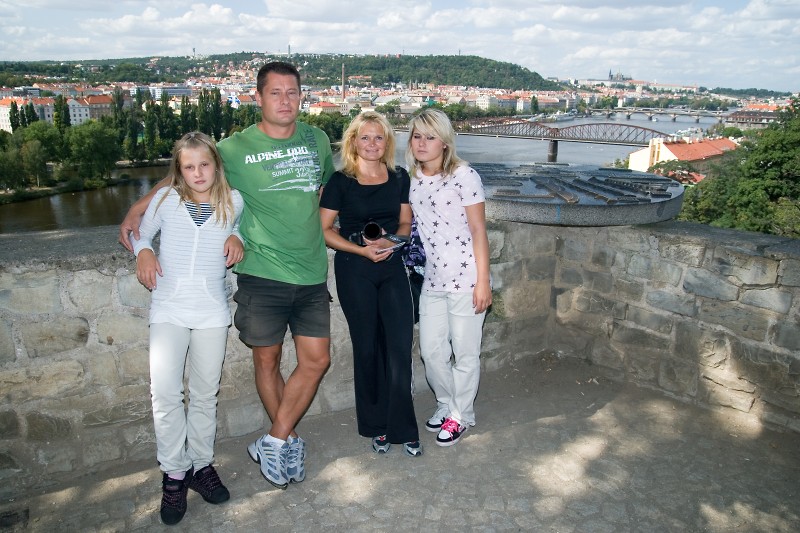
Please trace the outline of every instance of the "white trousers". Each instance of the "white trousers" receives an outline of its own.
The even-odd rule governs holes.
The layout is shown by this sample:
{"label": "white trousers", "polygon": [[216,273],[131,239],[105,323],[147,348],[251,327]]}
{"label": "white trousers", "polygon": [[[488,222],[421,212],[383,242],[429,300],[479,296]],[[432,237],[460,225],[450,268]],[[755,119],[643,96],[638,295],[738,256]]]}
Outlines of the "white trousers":
{"label": "white trousers", "polygon": [[[213,462],[217,420],[217,396],[226,346],[228,327],[192,329],[168,323],[150,324],[150,368],[152,404],[157,448],[157,456],[161,470],[169,474],[188,471],[192,466],[199,469]],[[188,381],[189,395],[188,410],[184,410],[184,370],[188,360]]]}
{"label": "white trousers", "polygon": [[420,297],[419,337],[421,356],[425,366],[426,378],[437,399],[437,415],[455,417],[463,425],[475,426],[474,400],[477,394],[480,377],[480,354],[483,324],[485,313],[475,314],[472,304],[473,293],[423,292]]}

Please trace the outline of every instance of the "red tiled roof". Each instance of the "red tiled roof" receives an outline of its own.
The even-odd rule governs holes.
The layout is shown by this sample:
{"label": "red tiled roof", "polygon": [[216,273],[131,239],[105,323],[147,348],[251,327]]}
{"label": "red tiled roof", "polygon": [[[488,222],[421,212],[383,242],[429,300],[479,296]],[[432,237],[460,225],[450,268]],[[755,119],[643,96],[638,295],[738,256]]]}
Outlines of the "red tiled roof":
{"label": "red tiled roof", "polygon": [[685,161],[699,161],[714,157],[719,156],[728,151],[736,149],[738,145],[729,139],[725,138],[711,139],[698,140],[690,142],[681,141],[671,142],[665,142],[664,147],[668,149],[678,160]]}

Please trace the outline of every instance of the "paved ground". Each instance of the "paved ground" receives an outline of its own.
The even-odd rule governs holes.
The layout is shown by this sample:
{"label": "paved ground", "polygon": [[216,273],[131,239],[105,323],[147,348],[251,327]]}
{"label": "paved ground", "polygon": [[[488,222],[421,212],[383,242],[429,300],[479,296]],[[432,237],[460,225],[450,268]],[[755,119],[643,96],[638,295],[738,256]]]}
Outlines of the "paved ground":
{"label": "paved ground", "polygon": [[[270,487],[246,454],[245,447],[257,434],[218,443],[218,470],[233,495],[228,503],[213,507],[190,490],[188,512],[181,524],[169,528],[159,522],[160,474],[153,463],[133,463],[16,501],[0,502],[0,524],[13,531],[329,531],[442,531],[653,532],[800,532],[800,435],[768,432],[736,417],[690,407],[650,391],[610,382],[597,376],[591,366],[575,360],[540,359],[520,362],[517,366],[484,376],[477,404],[478,424],[453,448],[436,447],[431,433],[424,432],[425,456],[416,459],[405,456],[398,445],[381,457],[371,451],[368,440],[357,436],[353,411],[306,418],[300,430],[309,443],[306,481],[283,491]],[[416,400],[419,420],[423,421],[434,402],[429,392],[421,390]]]}

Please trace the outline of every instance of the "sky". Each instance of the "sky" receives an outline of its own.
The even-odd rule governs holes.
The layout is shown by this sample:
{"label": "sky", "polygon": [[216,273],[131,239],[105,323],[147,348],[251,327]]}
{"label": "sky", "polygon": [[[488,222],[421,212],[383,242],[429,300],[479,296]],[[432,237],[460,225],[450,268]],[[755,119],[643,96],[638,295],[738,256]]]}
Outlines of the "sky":
{"label": "sky", "polygon": [[0,0],[0,61],[115,59],[129,57],[205,55],[246,51],[266,53],[317,53],[438,55],[471,55],[518,64],[549,78],[606,79],[610,72],[656,83],[742,89],[751,88],[800,92],[800,0],[637,0],[505,0],[394,1],[390,0],[222,0],[217,2],[100,0]]}

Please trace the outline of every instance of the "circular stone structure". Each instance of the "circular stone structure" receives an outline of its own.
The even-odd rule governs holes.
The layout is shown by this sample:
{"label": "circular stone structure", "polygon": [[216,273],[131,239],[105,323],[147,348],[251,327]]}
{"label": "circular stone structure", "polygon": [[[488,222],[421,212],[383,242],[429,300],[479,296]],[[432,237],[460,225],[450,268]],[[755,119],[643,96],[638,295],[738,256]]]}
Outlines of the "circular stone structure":
{"label": "circular stone structure", "polygon": [[682,206],[684,187],[679,182],[659,175],[624,169],[551,163],[538,163],[513,167],[505,165],[476,163],[471,165],[481,175],[487,199],[486,208],[487,217],[502,220],[551,225],[574,226],[604,226],[641,224],[665,221],[677,216]]}

